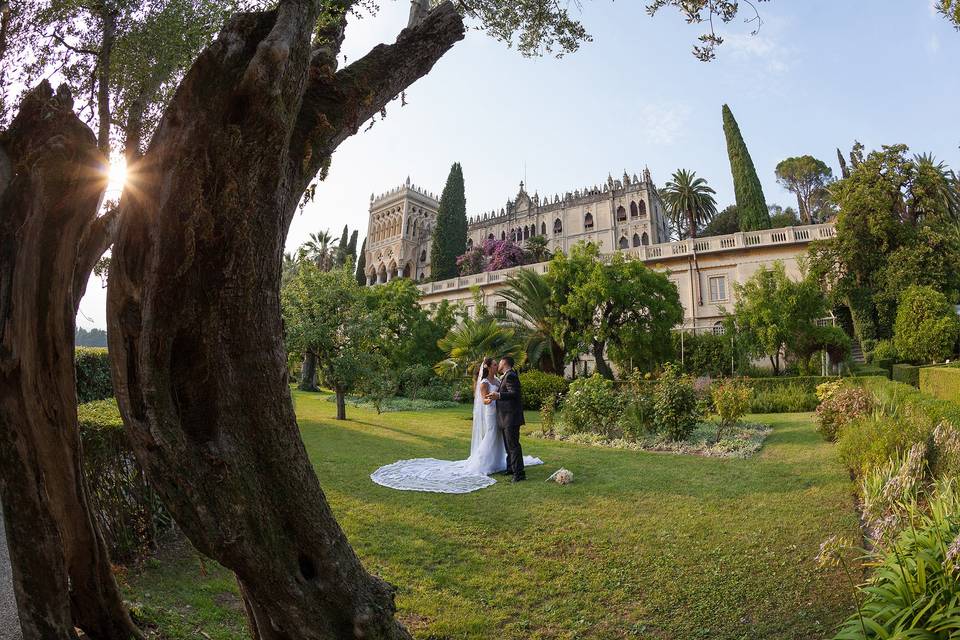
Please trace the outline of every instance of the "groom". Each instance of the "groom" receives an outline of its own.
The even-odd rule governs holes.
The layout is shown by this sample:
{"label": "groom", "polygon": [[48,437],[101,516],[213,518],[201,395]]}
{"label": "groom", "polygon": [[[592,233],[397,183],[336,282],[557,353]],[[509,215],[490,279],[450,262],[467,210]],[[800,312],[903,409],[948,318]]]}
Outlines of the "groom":
{"label": "groom", "polygon": [[525,424],[522,406],[521,388],[518,374],[513,370],[514,360],[511,356],[505,356],[499,361],[498,370],[501,375],[501,384],[498,392],[494,392],[491,397],[497,401],[496,408],[498,427],[501,433],[507,453],[507,469],[505,474],[513,476],[512,483],[526,480],[522,452],[519,438],[521,425]]}

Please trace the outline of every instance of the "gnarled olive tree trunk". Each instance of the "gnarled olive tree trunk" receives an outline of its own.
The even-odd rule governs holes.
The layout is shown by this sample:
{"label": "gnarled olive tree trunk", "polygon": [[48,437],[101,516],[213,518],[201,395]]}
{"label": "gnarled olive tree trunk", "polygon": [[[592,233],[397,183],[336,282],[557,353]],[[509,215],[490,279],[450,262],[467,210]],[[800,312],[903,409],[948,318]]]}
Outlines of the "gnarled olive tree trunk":
{"label": "gnarled olive tree trunk", "polygon": [[103,540],[89,507],[80,455],[74,359],[75,318],[78,304],[96,259],[106,250],[112,215],[96,218],[105,185],[105,159],[98,151],[93,133],[74,115],[72,98],[63,87],[56,95],[45,82],[25,97],[18,115],[0,140],[0,262],[0,486],[21,626],[26,640],[75,638],[74,624],[95,640],[126,640],[139,635],[122,605]]}
{"label": "gnarled olive tree trunk", "polygon": [[338,72],[335,64],[344,22],[333,25],[334,38],[312,48],[310,40],[318,9],[314,1],[282,0],[276,12],[237,15],[197,60],[179,88],[122,199],[119,235],[113,251],[108,294],[109,341],[116,393],[139,461],[178,523],[196,547],[236,573],[255,637],[265,639],[404,638],[408,635],[394,618],[393,588],[365,571],[331,512],[300,438],[290,397],[279,298],[282,252],[288,227],[304,189],[342,141],[435,63],[463,34],[463,22],[448,1],[432,11],[419,25],[402,31],[395,45],[375,47],[368,55]]}

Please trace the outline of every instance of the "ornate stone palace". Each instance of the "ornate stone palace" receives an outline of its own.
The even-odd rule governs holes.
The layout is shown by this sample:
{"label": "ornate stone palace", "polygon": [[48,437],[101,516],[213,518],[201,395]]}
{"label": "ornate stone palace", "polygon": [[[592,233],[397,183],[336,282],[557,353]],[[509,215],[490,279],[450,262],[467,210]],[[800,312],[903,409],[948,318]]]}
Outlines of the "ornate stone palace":
{"label": "ornate stone palace", "polygon": [[[551,251],[565,251],[578,242],[591,241],[599,245],[602,253],[621,252],[667,274],[677,287],[686,314],[681,328],[688,331],[719,331],[724,308],[733,307],[733,284],[745,282],[760,267],[782,261],[791,277],[799,277],[799,259],[811,241],[834,236],[833,224],[809,225],[747,232],[670,242],[664,208],[648,171],[644,171],[642,179],[625,175],[619,180],[608,178],[605,184],[547,197],[527,194],[522,183],[518,195],[501,209],[470,217],[467,244],[473,245],[488,239],[511,239],[522,245],[536,235],[547,237]],[[398,277],[410,277],[422,281],[430,277],[431,236],[439,203],[433,195],[410,184],[409,179],[405,185],[371,199],[366,260],[368,283],[374,284]],[[446,300],[461,302],[471,310],[478,291],[484,305],[502,314],[511,313],[507,303],[498,293],[513,270],[503,270],[420,284],[424,306]],[[547,262],[526,267],[545,273]]]}
{"label": "ornate stone palace", "polygon": [[[621,179],[615,180],[609,175],[605,184],[541,198],[538,193],[527,194],[521,181],[519,193],[498,211],[487,212],[471,217],[468,228],[468,248],[487,239],[511,240],[522,246],[533,236],[544,236],[548,241],[551,251],[565,251],[578,242],[594,242],[604,250],[649,246],[667,241],[669,232],[663,206],[649,172],[645,169],[642,180],[624,173]],[[438,202],[434,195],[411,184],[408,178],[405,184],[376,197],[371,194],[366,262],[368,284],[383,283],[395,277],[410,277],[421,281],[430,277],[430,259],[432,231],[435,224]]]}

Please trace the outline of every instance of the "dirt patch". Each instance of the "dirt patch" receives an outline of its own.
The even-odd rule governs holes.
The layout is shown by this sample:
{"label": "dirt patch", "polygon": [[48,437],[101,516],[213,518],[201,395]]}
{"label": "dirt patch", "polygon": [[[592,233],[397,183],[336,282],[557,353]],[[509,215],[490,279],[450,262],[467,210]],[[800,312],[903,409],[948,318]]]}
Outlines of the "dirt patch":
{"label": "dirt patch", "polygon": [[244,610],[244,606],[240,597],[236,594],[232,592],[221,592],[214,595],[212,599],[218,606],[232,610],[243,612]]}

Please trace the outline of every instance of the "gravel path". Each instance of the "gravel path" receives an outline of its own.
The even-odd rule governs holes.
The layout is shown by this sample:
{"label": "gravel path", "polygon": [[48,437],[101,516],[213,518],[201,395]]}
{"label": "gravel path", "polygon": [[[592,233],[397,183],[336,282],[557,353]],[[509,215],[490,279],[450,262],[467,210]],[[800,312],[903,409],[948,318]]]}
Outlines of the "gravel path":
{"label": "gravel path", "polygon": [[0,510],[0,640],[22,640],[22,635],[17,614],[12,582],[11,569],[4,526],[4,519]]}

